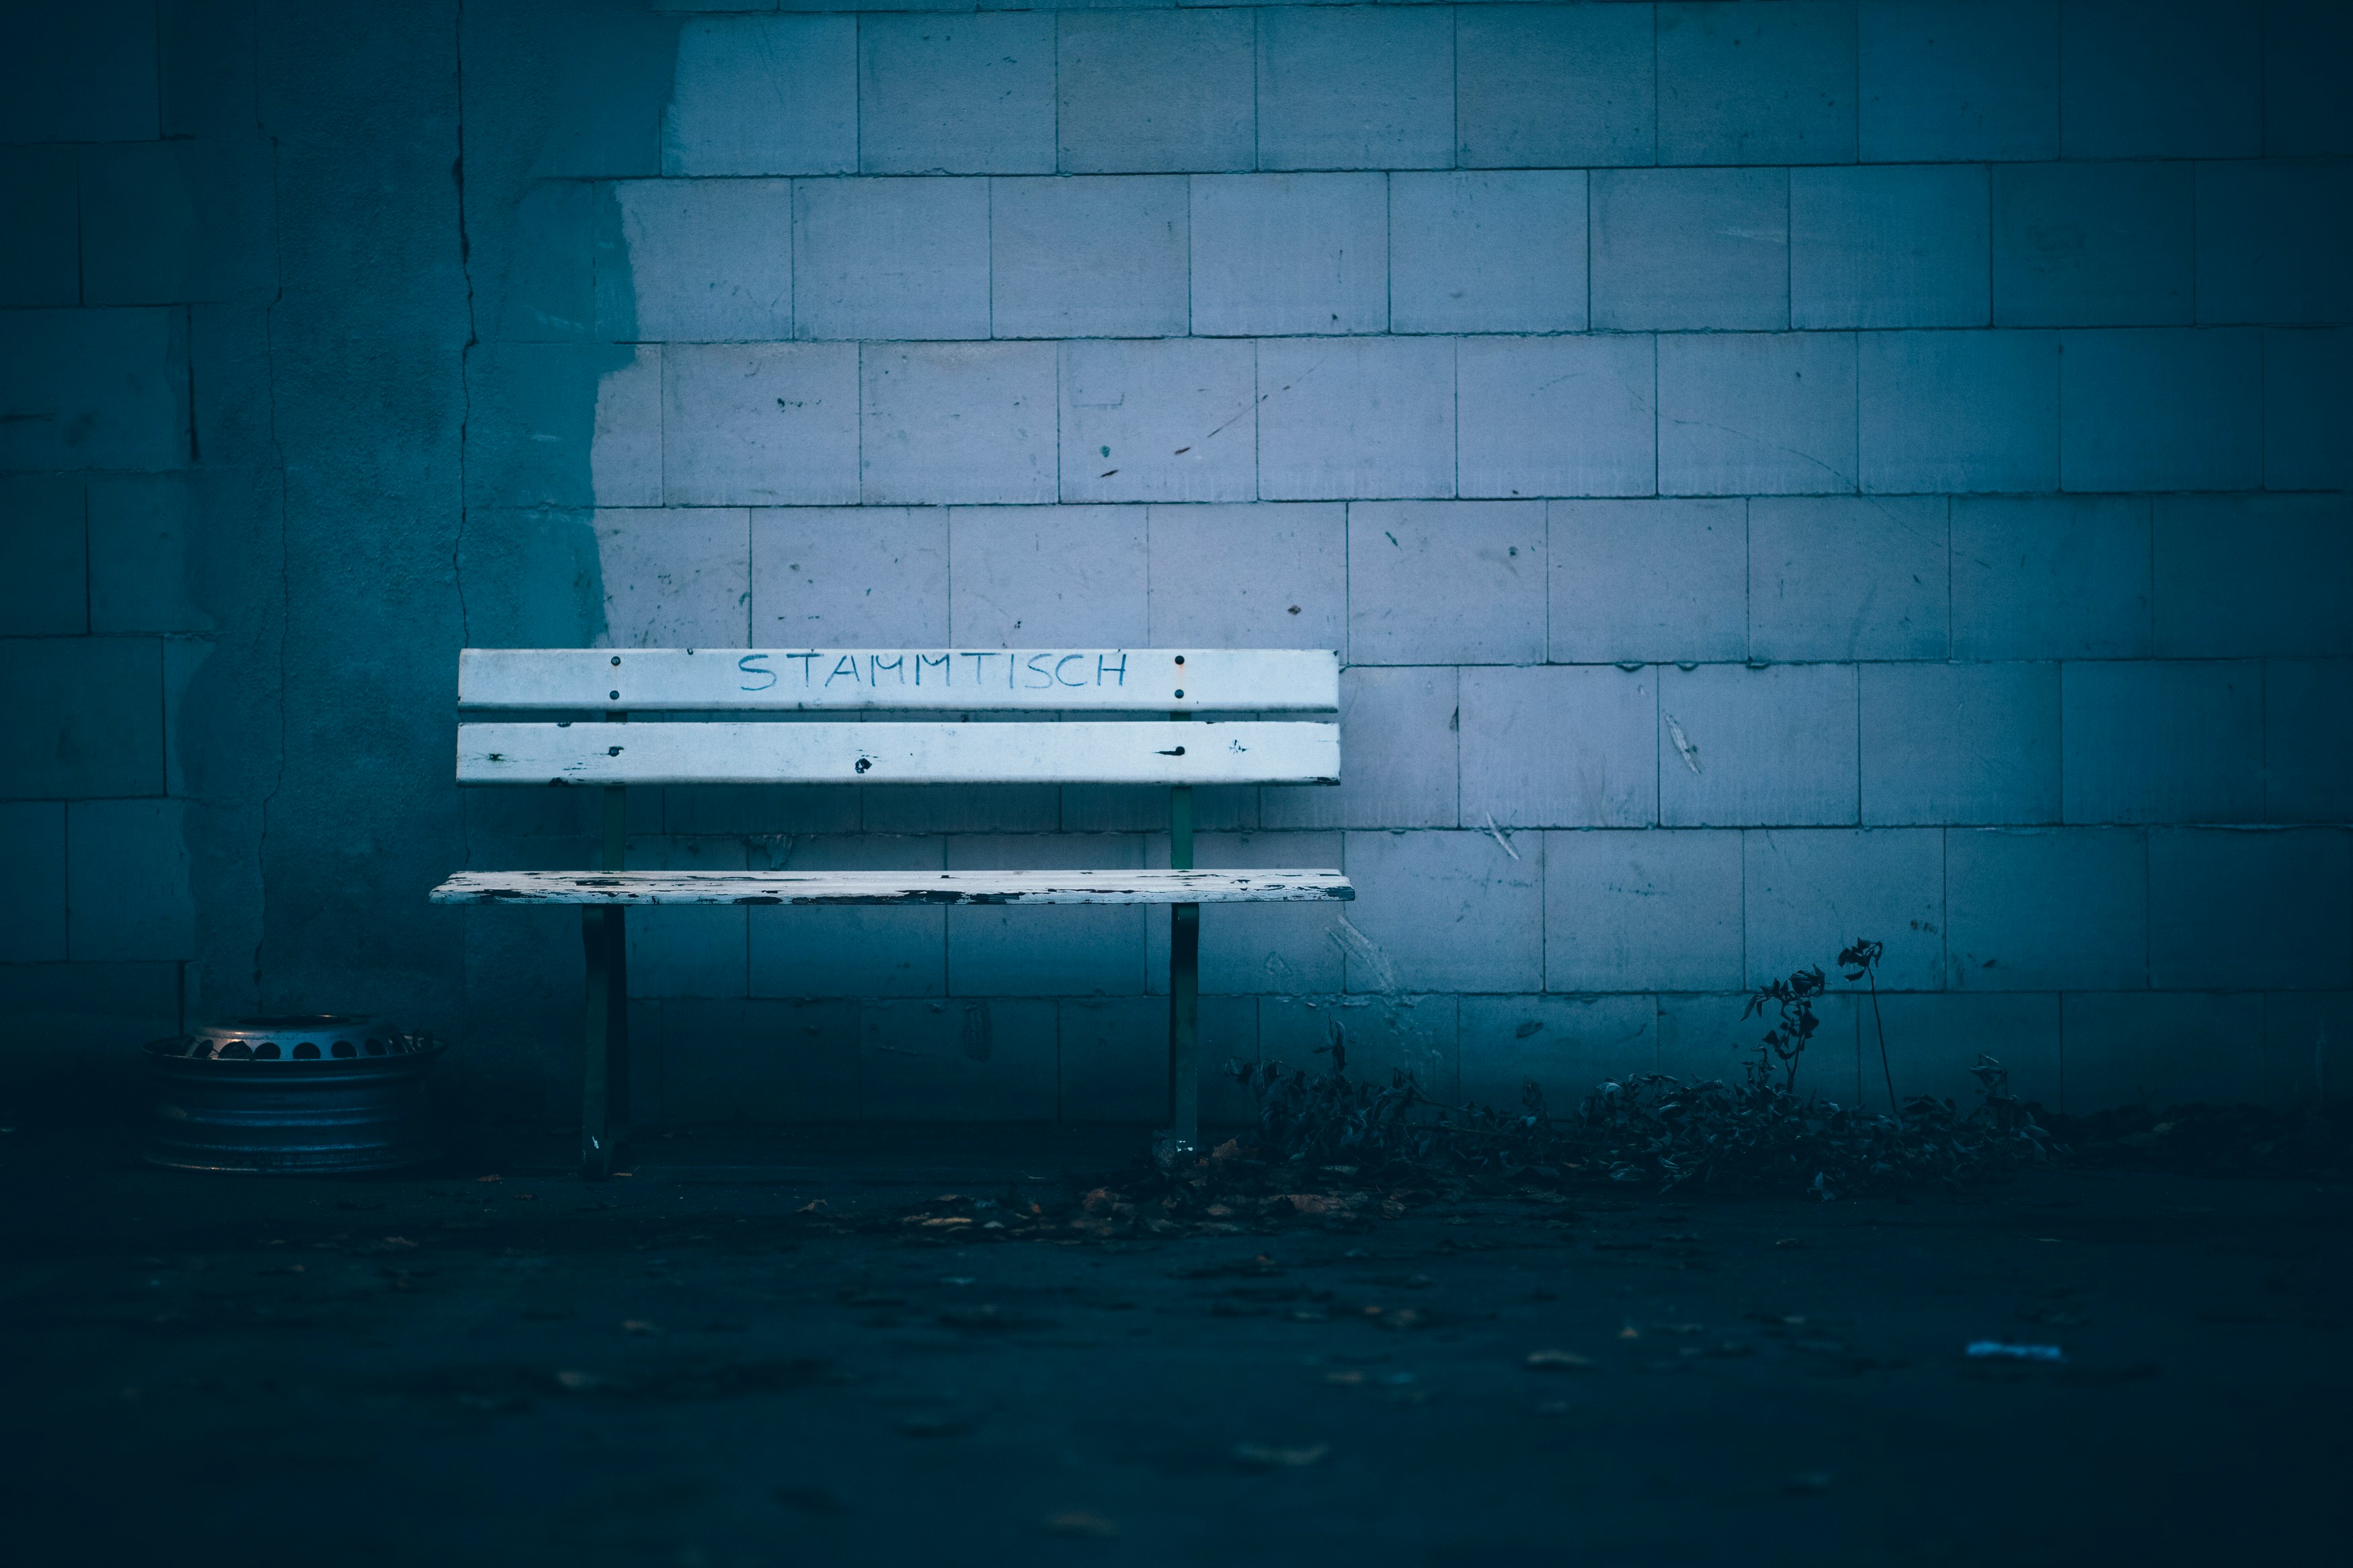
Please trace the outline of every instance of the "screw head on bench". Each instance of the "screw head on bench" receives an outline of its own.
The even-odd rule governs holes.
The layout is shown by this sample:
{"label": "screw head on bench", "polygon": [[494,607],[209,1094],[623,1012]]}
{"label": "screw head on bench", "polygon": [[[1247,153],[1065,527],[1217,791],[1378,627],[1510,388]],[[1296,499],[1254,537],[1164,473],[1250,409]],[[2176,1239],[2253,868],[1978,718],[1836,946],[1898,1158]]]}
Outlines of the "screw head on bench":
{"label": "screw head on bench", "polygon": [[619,656],[613,656],[610,661],[611,665],[617,667],[620,664],[621,660]]}
{"label": "screw head on bench", "polygon": [[1186,661],[1185,656],[1179,655],[1175,656],[1175,663],[1179,666],[1185,665]]}
{"label": "screw head on bench", "polygon": [[608,700],[617,700],[619,696],[619,692],[616,689],[608,692]]}
{"label": "screw head on bench", "polygon": [[1183,689],[1176,689],[1174,694],[1176,699],[1182,699],[1185,695]]}

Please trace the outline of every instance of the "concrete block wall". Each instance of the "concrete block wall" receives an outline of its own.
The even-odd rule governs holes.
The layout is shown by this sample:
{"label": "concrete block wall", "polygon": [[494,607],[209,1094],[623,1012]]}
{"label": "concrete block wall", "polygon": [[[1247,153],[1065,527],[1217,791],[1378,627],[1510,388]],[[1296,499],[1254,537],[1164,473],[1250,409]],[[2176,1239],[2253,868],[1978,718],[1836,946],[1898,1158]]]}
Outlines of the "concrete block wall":
{"label": "concrete block wall", "polygon": [[[0,245],[0,1100],[13,1117],[35,1112],[23,1097],[45,1084],[123,1080],[139,1041],[171,1032],[201,1005],[206,963],[228,966],[255,879],[255,790],[221,783],[211,752],[185,743],[191,723],[213,722],[230,743],[251,742],[253,714],[230,682],[276,632],[268,615],[237,613],[279,594],[272,583],[227,581],[228,562],[275,548],[274,474],[259,434],[266,400],[249,399],[258,316],[278,289],[269,141],[236,111],[235,39],[192,37],[185,6],[102,3],[52,16],[12,15],[0,68],[0,188],[7,194],[7,239]],[[275,759],[252,745],[248,763],[266,770]]]}
{"label": "concrete block wall", "polygon": [[[1958,1093],[1981,1049],[2050,1105],[2343,1093],[2352,1025],[2353,291],[2343,268],[2353,129],[2328,69],[2346,26],[2322,0],[1878,0],[848,10],[473,0],[430,42],[260,14],[243,58],[186,75],[256,107],[164,128],[130,90],[20,97],[0,177],[42,224],[8,265],[7,380],[71,411],[0,426],[11,510],[7,681],[55,735],[0,791],[26,890],[27,994],[121,963],[185,965],[194,994],[293,1006],[353,992],[460,1037],[457,1078],[480,1104],[552,1114],[571,1094],[577,925],[555,913],[423,910],[422,890],[451,866],[585,865],[590,825],[567,803],[455,793],[445,763],[457,647],[878,644],[1332,647],[1344,654],[1344,784],[1204,795],[1202,863],[1341,865],[1360,890],[1345,910],[1210,910],[1203,943],[1211,1054],[1303,1060],[1337,1019],[1364,1065],[1412,1067],[1437,1092],[1508,1100],[1529,1076],[1564,1100],[1613,1072],[1730,1070],[1743,990],[1865,934],[1885,941],[1889,1046],[1906,1088]],[[632,917],[643,1102],[667,1119],[1150,1119],[1159,1092],[1166,919],[1134,910],[747,911]],[[1151,791],[642,790],[630,807],[637,865],[884,868],[1165,864],[1163,803]],[[204,477],[210,420],[305,504],[192,600],[144,503],[99,501],[106,486]],[[178,648],[239,637],[257,650],[202,721],[170,717]],[[391,147],[332,100],[366,71],[406,95],[428,145]],[[1860,1012],[1835,1005],[1814,1081],[1838,1099],[1868,1093]],[[167,180],[207,243],[160,258],[126,241]],[[153,753],[71,739],[88,714],[136,714],[153,665]],[[184,25],[107,57],[166,90]],[[153,912],[76,917],[76,867]],[[337,156],[415,197],[357,214]],[[182,832],[181,861],[75,847]],[[206,538],[244,535],[233,488],[202,514]],[[243,849],[188,823],[245,824]],[[210,784],[168,782],[198,752]]]}

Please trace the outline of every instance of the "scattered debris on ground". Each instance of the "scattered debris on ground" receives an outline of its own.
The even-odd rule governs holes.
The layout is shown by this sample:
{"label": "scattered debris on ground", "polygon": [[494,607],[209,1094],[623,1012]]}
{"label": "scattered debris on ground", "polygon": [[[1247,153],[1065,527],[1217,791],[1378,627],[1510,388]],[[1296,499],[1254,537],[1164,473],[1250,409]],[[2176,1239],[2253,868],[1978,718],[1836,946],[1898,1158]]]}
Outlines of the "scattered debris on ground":
{"label": "scattered debris on ground", "polygon": [[1898,1100],[1875,1002],[1881,943],[1860,938],[1837,955],[1847,981],[1869,983],[1888,1110],[1840,1104],[1798,1091],[1799,1065],[1820,1024],[1814,1006],[1828,986],[1822,969],[1806,968],[1757,989],[1745,1013],[1767,1025],[1736,1081],[1641,1074],[1599,1084],[1570,1111],[1556,1114],[1532,1082],[1515,1110],[1439,1102],[1406,1072],[1381,1085],[1348,1076],[1345,1032],[1335,1021],[1316,1070],[1277,1062],[1229,1068],[1257,1104],[1257,1126],[1201,1153],[1159,1147],[1152,1162],[1083,1183],[1070,1210],[947,1195],[899,1221],[937,1239],[1113,1239],[1135,1236],[1270,1234],[1303,1224],[1336,1231],[1362,1230],[1423,1203],[1504,1197],[1566,1205],[1577,1190],[1629,1186],[1667,1194],[1688,1191],[1838,1198],[1918,1189],[1955,1190],[2063,1163],[2204,1174],[2343,1175],[2353,1172],[2353,1118],[2209,1104],[2062,1118],[2013,1094],[2002,1063],[1982,1053],[1971,1070],[1981,1087],[1972,1108],[1930,1095]]}
{"label": "scattered debris on ground", "polygon": [[1519,1182],[1475,1167],[1398,1184],[1370,1161],[1268,1162],[1246,1136],[1199,1155],[1189,1180],[1153,1167],[1112,1184],[1063,1173],[1109,1168],[1134,1137],[969,1129],[720,1130],[602,1191],[570,1184],[568,1128],[408,1177],[236,1184],[143,1168],[124,1150],[58,1131],[23,1139],[1,1164],[9,1388],[30,1443],[0,1489],[39,1561],[134,1562],[232,1542],[241,1562],[640,1564],[905,1563],[1110,1551],[1134,1564],[1474,1563],[1753,1560],[1767,1568],[2304,1559],[2332,1526],[2333,1415],[2347,1399],[2348,1191],[2330,1184],[2032,1166],[2012,1180],[1824,1202],[1801,1191],[1612,1182],[1606,1166]]}
{"label": "scattered debris on ground", "polygon": [[[1514,1196],[1558,1203],[1576,1188],[1630,1184],[1666,1194],[1696,1189],[1836,1198],[1895,1188],[1958,1185],[2004,1177],[2065,1153],[2033,1108],[2013,1095],[2000,1062],[1982,1055],[1973,1071],[1981,1085],[1980,1104],[1965,1111],[1951,1100],[1921,1095],[1881,1113],[1797,1092],[1798,1068],[1819,1023],[1814,1008],[1826,979],[1817,967],[1758,989],[1746,1013],[1770,1018],[1736,1082],[1638,1075],[1599,1085],[1569,1113],[1555,1114],[1531,1082],[1517,1110],[1439,1102],[1403,1071],[1384,1086],[1348,1077],[1345,1032],[1331,1024],[1321,1071],[1273,1062],[1229,1069],[1257,1103],[1257,1127],[1202,1155],[1160,1149],[1153,1164],[1107,1178],[1086,1193],[1068,1228],[1088,1235],[1261,1229],[1304,1220],[1342,1230],[1399,1215],[1418,1201]],[[1874,978],[1878,944],[1860,941],[1840,955],[1852,979]],[[954,1218],[909,1215],[910,1224],[955,1225]]]}

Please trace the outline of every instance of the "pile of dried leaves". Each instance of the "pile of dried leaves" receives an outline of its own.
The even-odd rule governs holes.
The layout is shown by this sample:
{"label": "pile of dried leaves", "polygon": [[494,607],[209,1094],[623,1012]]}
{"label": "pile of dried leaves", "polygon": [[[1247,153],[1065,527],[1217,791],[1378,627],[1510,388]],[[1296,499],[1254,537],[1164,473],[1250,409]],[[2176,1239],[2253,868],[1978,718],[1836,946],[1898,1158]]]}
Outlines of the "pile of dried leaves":
{"label": "pile of dried leaves", "polygon": [[[1345,1036],[1335,1022],[1315,1070],[1272,1063],[1228,1068],[1256,1102],[1256,1127],[1204,1154],[1160,1150],[1152,1164],[1081,1185],[1068,1206],[947,1195],[893,1222],[908,1235],[939,1240],[1089,1239],[1270,1232],[1293,1224],[1355,1231],[1424,1200],[1509,1195],[1562,1201],[1565,1189],[1602,1183],[1837,1198],[1891,1189],[1963,1186],[2060,1160],[2215,1173],[2353,1174],[2353,1116],[2289,1115],[2247,1107],[2197,1106],[2051,1120],[2012,1093],[2002,1064],[1982,1054],[1971,1070],[1981,1089],[1973,1107],[1926,1095],[1897,1102],[1882,1026],[1878,1042],[1889,1110],[1841,1105],[1797,1089],[1799,1063],[1820,1024],[1814,1007],[1828,981],[1813,967],[1757,989],[1743,1015],[1767,1023],[1736,1082],[1641,1074],[1599,1085],[1567,1113],[1556,1113],[1531,1082],[1515,1110],[1440,1103],[1402,1071],[1384,1086],[1348,1076]],[[1874,1025],[1880,943],[1860,939],[1837,955],[1847,981],[1870,983]]]}
{"label": "pile of dried leaves", "polygon": [[[2006,1069],[1984,1055],[1972,1070],[1981,1085],[1980,1103],[1964,1111],[1949,1100],[1917,1096],[1884,1114],[1797,1093],[1798,1065],[1819,1026],[1813,1005],[1827,984],[1820,969],[1808,969],[1759,989],[1746,1011],[1769,1022],[1736,1083],[1642,1074],[1599,1085],[1568,1114],[1555,1114],[1532,1083],[1516,1110],[1440,1104],[1403,1072],[1384,1087],[1348,1078],[1345,1036],[1334,1025],[1324,1071],[1293,1069],[1278,1063],[1231,1069],[1258,1104],[1258,1129],[1241,1151],[1252,1171],[1301,1175],[1344,1170],[1369,1188],[1450,1188],[1498,1192],[1599,1180],[1654,1185],[1662,1192],[1698,1186],[1840,1197],[1892,1186],[1955,1185],[2048,1161],[2061,1149],[2030,1107],[2010,1092]],[[1879,944],[1859,941],[1839,955],[1851,981],[1874,979]],[[1216,1173],[1214,1159],[1192,1179]]]}
{"label": "pile of dried leaves", "polygon": [[1649,1184],[1662,1192],[1694,1186],[1840,1197],[1894,1185],[1957,1184],[2051,1159],[2057,1146],[2030,1109],[2009,1092],[2006,1070],[1985,1056],[1974,1070],[1984,1088],[1981,1104],[1965,1112],[1947,1100],[1915,1096],[1894,1116],[1798,1095],[1788,1078],[1776,1082],[1769,1057],[1748,1061],[1740,1082],[1690,1082],[1662,1075],[1640,1075],[1599,1085],[1570,1113],[1556,1116],[1532,1084],[1516,1111],[1438,1103],[1402,1073],[1382,1088],[1347,1078],[1343,1043],[1334,1041],[1329,1070],[1313,1074],[1271,1064],[1243,1075],[1259,1101],[1261,1121],[1254,1154],[1262,1164],[1321,1169],[1343,1163],[1379,1182],[1456,1185],[1489,1191],[1597,1180]]}
{"label": "pile of dried leaves", "polygon": [[[1555,1115],[1532,1082],[1516,1110],[1441,1104],[1402,1071],[1383,1086],[1349,1077],[1345,1037],[1335,1023],[1320,1071],[1272,1064],[1229,1068],[1257,1103],[1256,1128],[1203,1154],[1160,1150],[1151,1165],[1091,1183],[1069,1207],[947,1194],[892,1222],[911,1238],[966,1241],[1264,1234],[1292,1224],[1355,1231],[1420,1201],[1486,1195],[1552,1196],[1583,1183],[1641,1184],[1666,1192],[1702,1187],[1837,1198],[1894,1186],[1957,1185],[2047,1161],[2062,1151],[2031,1109],[2010,1092],[2006,1070],[1990,1057],[1979,1058],[1980,1103],[1965,1111],[1947,1100],[1917,1096],[1889,1114],[1838,1105],[1796,1090],[1799,1064],[1819,1025],[1813,1006],[1827,984],[1820,968],[1765,985],[1749,999],[1746,1015],[1768,1021],[1737,1082],[1690,1082],[1653,1073],[1600,1084],[1568,1114]],[[1879,944],[1859,941],[1839,955],[1851,981],[1873,980]]]}

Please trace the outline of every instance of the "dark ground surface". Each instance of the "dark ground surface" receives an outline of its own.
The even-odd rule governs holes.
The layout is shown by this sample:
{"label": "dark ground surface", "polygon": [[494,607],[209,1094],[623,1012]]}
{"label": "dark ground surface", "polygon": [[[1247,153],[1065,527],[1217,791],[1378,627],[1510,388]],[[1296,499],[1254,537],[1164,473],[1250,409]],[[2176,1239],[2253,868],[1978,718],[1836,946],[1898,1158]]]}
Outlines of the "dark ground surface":
{"label": "dark ground surface", "polygon": [[[600,1564],[943,1563],[1884,1564],[2342,1562],[2353,1349],[2353,1190],[2309,1183],[2057,1173],[1953,1199],[1819,1203],[1595,1193],[1561,1206],[1501,1201],[1428,1208],[1357,1230],[989,1245],[894,1218],[946,1193],[1068,1201],[1066,1173],[1100,1173],[1137,1148],[1136,1134],[972,1130],[707,1135],[646,1143],[630,1178],[591,1188],[565,1173],[562,1136],[478,1132],[468,1153],[404,1178],[253,1181],[147,1170],[121,1136],[22,1130],[0,1138],[8,1461],[0,1473],[13,1563]],[[1961,1354],[1978,1337],[2063,1344],[2064,1367],[1985,1366]],[[892,1223],[864,1231],[794,1213],[815,1199]],[[1589,1357],[1587,1368],[1531,1369],[1539,1349]]]}

